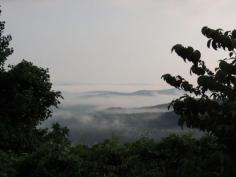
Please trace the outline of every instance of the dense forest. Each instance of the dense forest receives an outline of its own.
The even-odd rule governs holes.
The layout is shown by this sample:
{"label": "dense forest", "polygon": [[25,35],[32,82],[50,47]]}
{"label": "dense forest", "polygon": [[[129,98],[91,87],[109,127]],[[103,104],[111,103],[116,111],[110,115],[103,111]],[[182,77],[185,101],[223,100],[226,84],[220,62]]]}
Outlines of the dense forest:
{"label": "dense forest", "polygon": [[48,70],[37,66],[30,62],[24,60],[15,65],[6,66],[6,60],[14,52],[10,46],[11,36],[4,34],[5,22],[0,20],[0,140],[0,177],[7,177],[113,177],[219,177],[236,177],[236,156],[235,152],[236,144],[236,54],[236,30],[225,32],[221,29],[202,28],[202,34],[208,38],[207,47],[216,50],[221,49],[229,52],[229,57],[219,61],[219,66],[212,72],[201,58],[201,52],[190,47],[185,47],[180,44],[175,45],[172,50],[186,62],[191,62],[190,73],[198,76],[196,88],[181,76],[174,76],[165,73],[162,78],[170,85],[187,93],[181,97],[173,101],[170,105],[179,117],[179,126],[197,129],[203,132],[203,136],[195,138],[190,135],[171,135],[158,142],[147,137],[141,138],[134,142],[123,144],[115,137],[92,146],[73,144],[69,141],[69,129],[56,123],[50,128],[39,128],[40,124],[52,115],[52,107],[57,107],[60,103],[62,96],[60,92],[52,90],[52,85]]}

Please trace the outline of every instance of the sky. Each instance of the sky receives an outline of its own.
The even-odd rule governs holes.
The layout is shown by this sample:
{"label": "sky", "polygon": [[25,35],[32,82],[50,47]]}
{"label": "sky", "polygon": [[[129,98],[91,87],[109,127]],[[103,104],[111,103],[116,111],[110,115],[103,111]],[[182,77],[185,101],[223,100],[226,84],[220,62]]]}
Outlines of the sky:
{"label": "sky", "polygon": [[165,82],[161,80],[161,75],[165,73],[179,74],[190,80],[194,83],[194,77],[189,77],[189,64],[185,64],[176,54],[171,54],[171,49],[177,42],[187,46],[190,45],[202,52],[203,58],[211,69],[216,65],[218,60],[225,56],[227,53],[212,51],[205,46],[207,41],[201,33],[201,27],[206,26],[213,28],[222,28],[226,30],[231,30],[235,28],[236,5],[236,1],[232,0],[121,0],[0,0],[2,8],[2,13],[1,20],[6,20],[6,33],[12,35],[13,39],[11,46],[14,47],[15,53],[8,59],[8,64],[15,64],[23,59],[31,61],[35,64],[45,68],[49,68],[52,81],[56,84],[75,83],[104,84],[152,84],[156,85],[158,89],[167,88],[168,86]]}

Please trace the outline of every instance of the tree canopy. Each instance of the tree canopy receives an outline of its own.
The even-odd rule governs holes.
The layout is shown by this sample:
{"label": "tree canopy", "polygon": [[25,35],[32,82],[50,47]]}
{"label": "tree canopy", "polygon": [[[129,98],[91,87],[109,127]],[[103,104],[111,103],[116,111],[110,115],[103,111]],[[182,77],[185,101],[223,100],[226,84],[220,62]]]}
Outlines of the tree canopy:
{"label": "tree canopy", "polygon": [[56,91],[52,90],[52,85],[48,71],[49,70],[34,65],[30,62],[23,60],[16,65],[9,66],[5,66],[6,59],[13,53],[13,49],[10,47],[11,35],[4,36],[5,21],[0,21],[0,91],[0,140],[0,149],[7,150],[19,151],[28,149],[32,149],[35,144],[35,138],[37,130],[36,127],[43,121],[50,117],[52,112],[52,106],[57,107],[59,103],[59,98],[61,98],[61,93]]}
{"label": "tree canopy", "polygon": [[197,82],[197,86],[195,86],[186,80],[181,76],[173,76],[170,74],[165,74],[161,77],[169,84],[178,89],[184,90],[186,94],[170,103],[176,114],[180,115],[179,121],[179,125],[183,127],[186,126],[190,128],[196,128],[208,133],[217,138],[219,142],[225,144],[234,155],[234,153],[236,146],[236,51],[235,53],[236,45],[236,30],[228,31],[224,31],[221,29],[212,29],[208,27],[203,27],[201,31],[204,36],[208,38],[207,47],[216,50],[224,50],[230,53],[228,57],[219,60],[219,64],[213,72],[206,66],[204,61],[202,60],[200,51],[196,50],[191,47],[185,47],[180,44],[177,44],[171,49],[186,62],[192,63],[192,67],[190,69],[190,73],[198,76]]}

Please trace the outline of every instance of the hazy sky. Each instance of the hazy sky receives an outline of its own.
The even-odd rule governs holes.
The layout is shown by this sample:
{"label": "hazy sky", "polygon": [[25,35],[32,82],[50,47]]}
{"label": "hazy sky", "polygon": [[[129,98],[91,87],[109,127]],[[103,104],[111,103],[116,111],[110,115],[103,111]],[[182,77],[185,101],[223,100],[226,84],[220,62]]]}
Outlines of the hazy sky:
{"label": "hazy sky", "polygon": [[210,50],[206,48],[206,40],[200,33],[201,28],[206,25],[213,28],[220,27],[227,30],[235,29],[236,5],[236,1],[232,0],[0,0],[3,12],[1,19],[6,21],[6,32],[11,34],[13,38],[12,46],[14,47],[15,51],[14,55],[10,58],[9,63],[15,63],[23,59],[29,60],[40,66],[49,68],[52,79],[54,83],[72,82],[75,83],[110,83],[115,84],[138,83],[143,83],[156,84],[160,89],[167,86],[160,78],[163,73],[172,72],[170,73],[184,75],[189,78],[189,68],[175,54],[171,54],[170,50],[173,45],[177,43],[181,43],[185,45],[191,45],[201,50],[204,57],[209,65],[214,66],[219,58],[218,53]]}

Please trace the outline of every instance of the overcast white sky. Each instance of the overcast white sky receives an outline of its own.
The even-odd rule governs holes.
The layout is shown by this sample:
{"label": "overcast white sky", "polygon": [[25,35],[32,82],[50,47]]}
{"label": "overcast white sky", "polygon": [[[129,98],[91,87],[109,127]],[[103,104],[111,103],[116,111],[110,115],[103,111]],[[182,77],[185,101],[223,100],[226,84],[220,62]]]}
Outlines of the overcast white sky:
{"label": "overcast white sky", "polygon": [[200,33],[201,28],[206,25],[213,28],[221,27],[226,30],[230,30],[235,28],[236,11],[236,1],[232,0],[0,0],[3,12],[1,19],[6,21],[6,33],[10,33],[13,38],[12,46],[14,47],[15,51],[14,55],[9,59],[9,63],[16,63],[22,59],[26,59],[31,61],[40,66],[49,68],[52,79],[54,83],[100,83],[115,84],[142,83],[155,84],[159,88],[163,88],[167,86],[160,78],[162,74],[167,72],[184,75],[186,78],[190,78],[188,65],[184,64],[180,58],[170,52],[171,47],[177,43],[181,43],[185,45],[191,45],[197,49],[201,50],[203,56],[208,64],[212,67],[217,63],[217,59],[220,59],[217,52],[206,48],[206,40]]}

